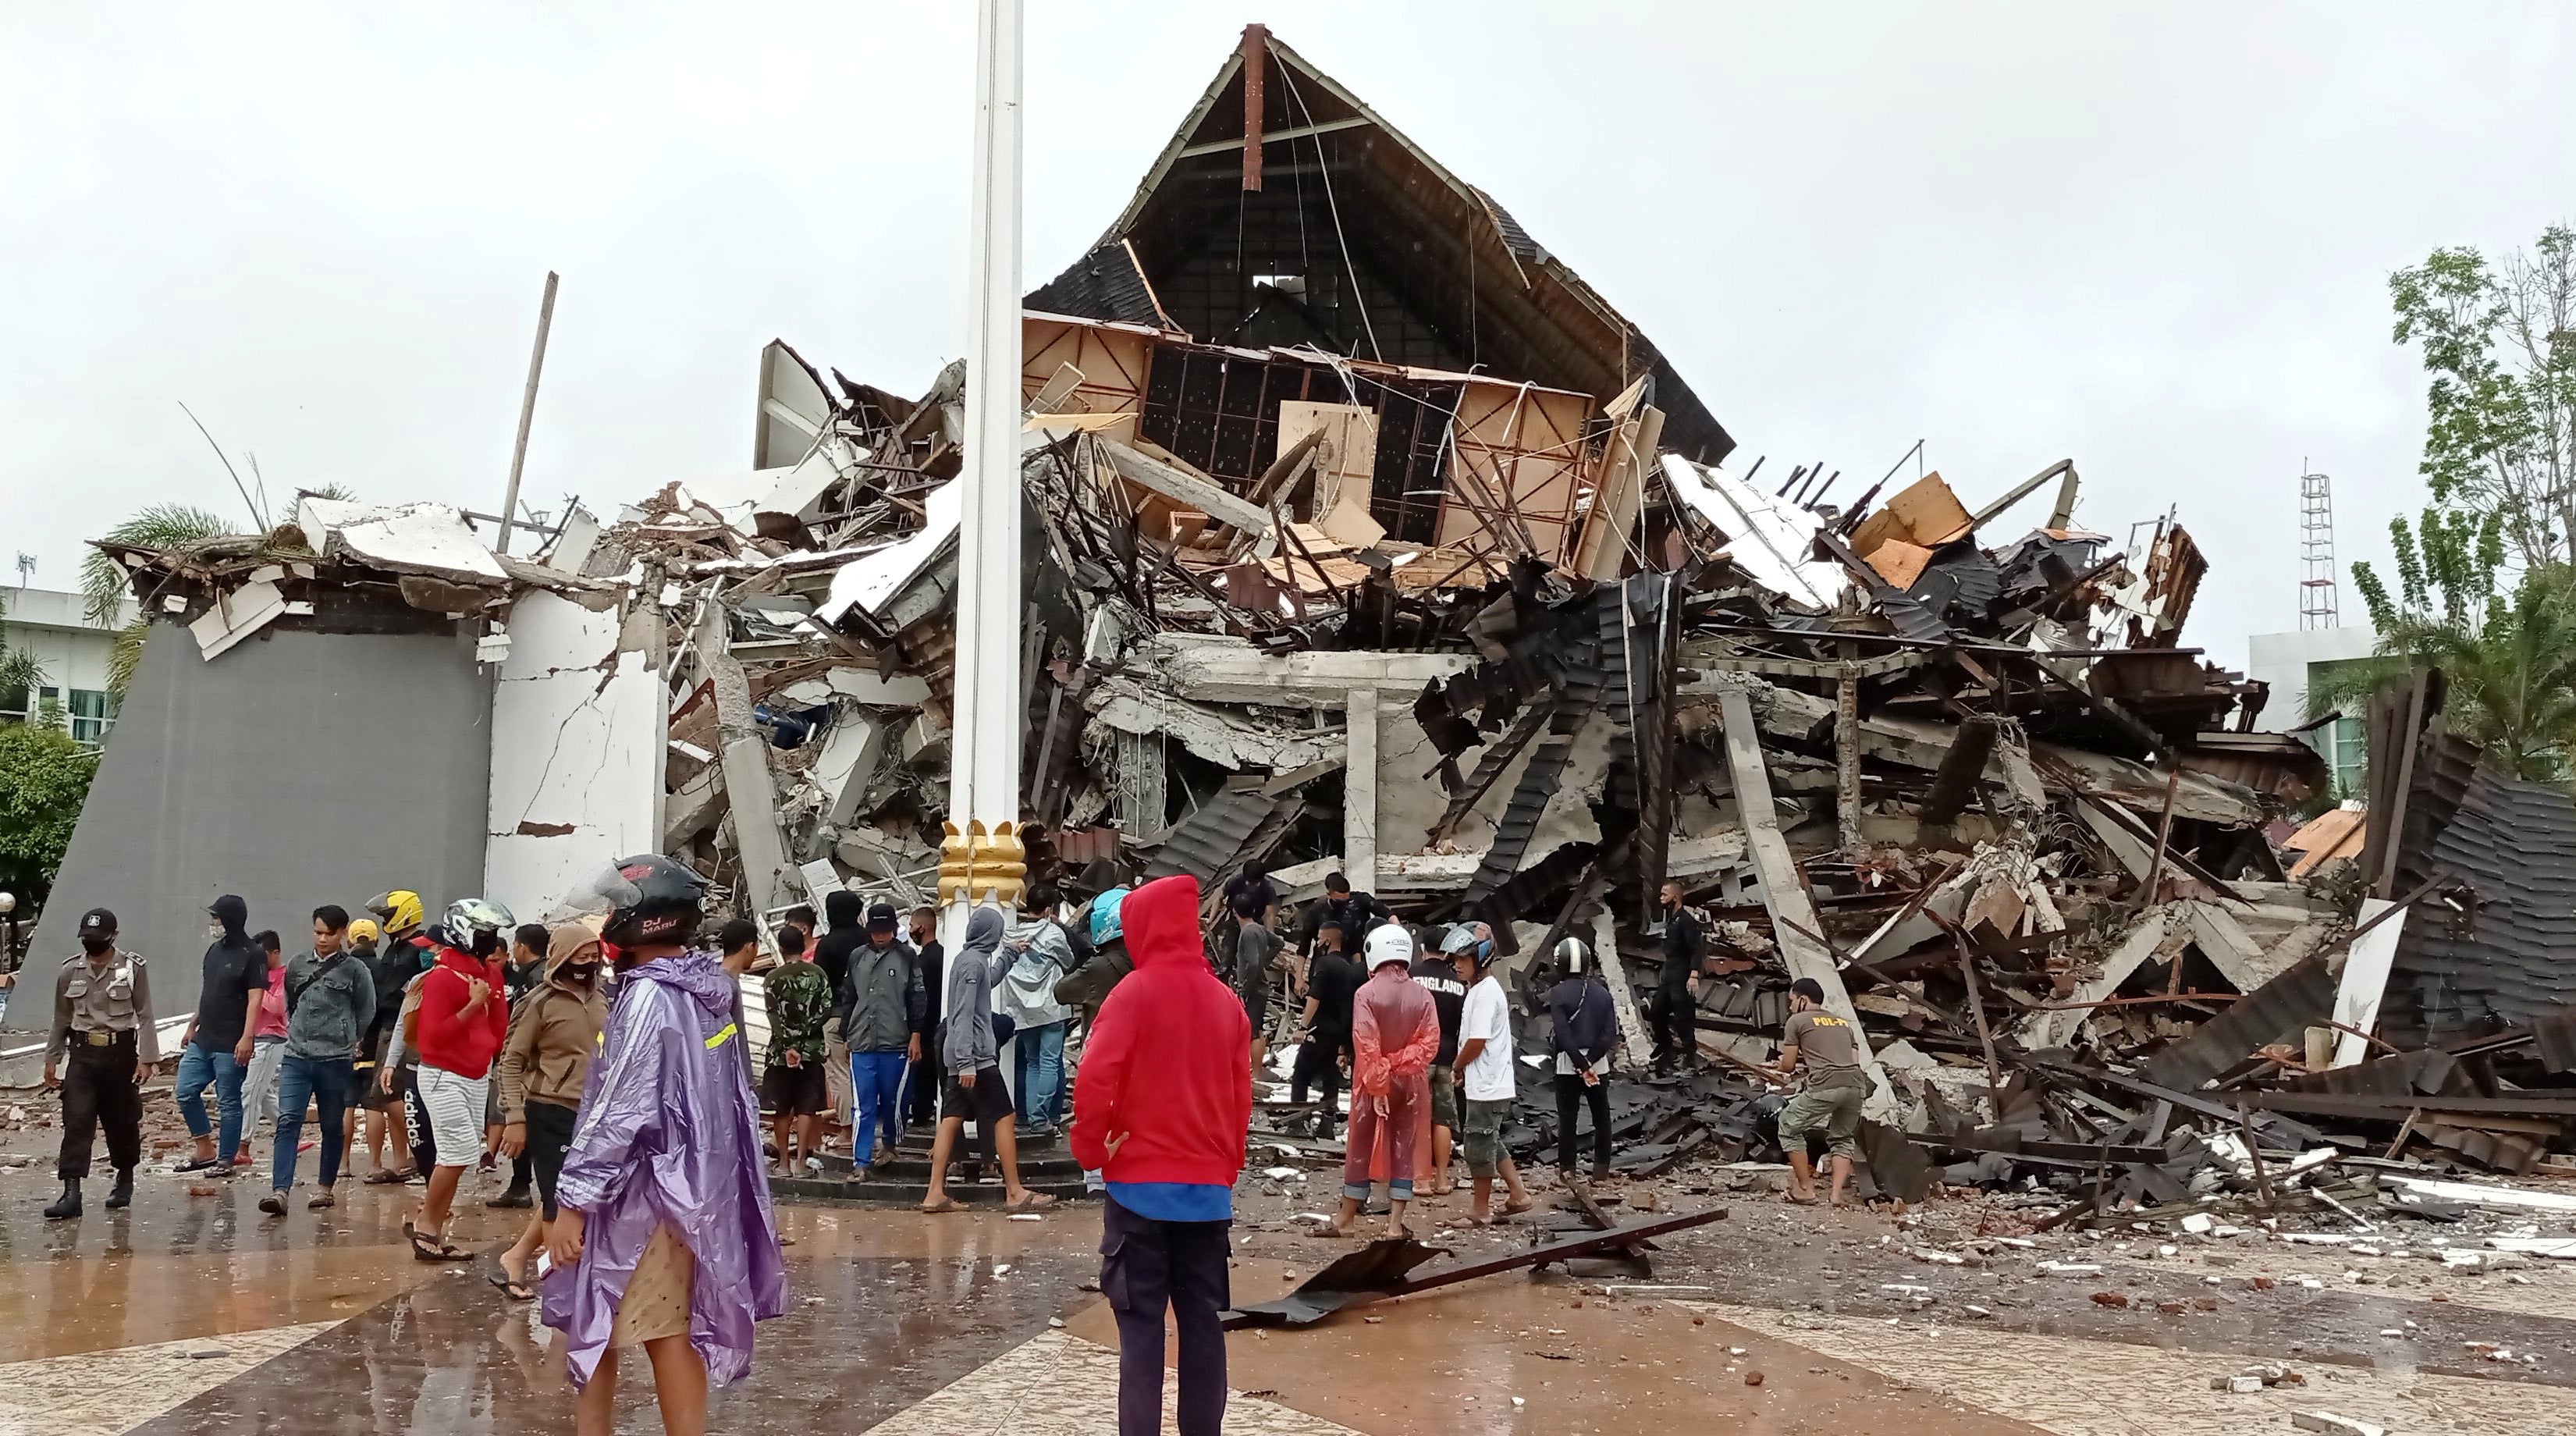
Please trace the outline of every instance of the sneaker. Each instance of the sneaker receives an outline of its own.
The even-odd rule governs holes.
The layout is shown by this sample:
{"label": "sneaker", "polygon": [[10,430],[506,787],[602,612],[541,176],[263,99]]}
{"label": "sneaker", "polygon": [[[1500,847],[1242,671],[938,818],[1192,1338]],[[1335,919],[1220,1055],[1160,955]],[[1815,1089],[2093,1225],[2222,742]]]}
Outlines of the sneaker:
{"label": "sneaker", "polygon": [[260,1211],[269,1215],[283,1217],[287,1211],[284,1192],[273,1191],[261,1198],[257,1205]]}

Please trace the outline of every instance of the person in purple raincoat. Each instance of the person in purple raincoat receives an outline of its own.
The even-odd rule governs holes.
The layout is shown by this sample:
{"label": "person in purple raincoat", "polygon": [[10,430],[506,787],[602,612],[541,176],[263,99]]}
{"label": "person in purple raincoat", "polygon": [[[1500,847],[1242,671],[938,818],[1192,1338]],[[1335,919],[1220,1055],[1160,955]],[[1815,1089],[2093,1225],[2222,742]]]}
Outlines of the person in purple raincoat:
{"label": "person in purple raincoat", "polygon": [[781,1316],[788,1309],[784,1266],[765,1174],[756,1107],[738,1054],[744,1039],[733,1013],[734,983],[713,955],[687,949],[701,918],[702,880],[664,856],[628,857],[575,901],[609,913],[602,935],[625,959],[558,1185],[559,1218],[548,1235],[551,1270],[543,1280],[543,1321],[564,1333],[580,1436],[609,1434],[619,1351],[641,1345],[651,1365],[664,1426],[671,1436],[702,1436],[709,1385],[729,1385],[749,1372],[755,1322]]}

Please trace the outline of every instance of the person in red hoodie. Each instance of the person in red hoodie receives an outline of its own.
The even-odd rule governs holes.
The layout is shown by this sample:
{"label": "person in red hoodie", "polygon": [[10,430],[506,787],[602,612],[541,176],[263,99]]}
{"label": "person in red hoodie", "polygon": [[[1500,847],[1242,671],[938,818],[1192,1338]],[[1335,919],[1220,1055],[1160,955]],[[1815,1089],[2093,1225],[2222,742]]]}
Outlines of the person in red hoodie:
{"label": "person in red hoodie", "polygon": [[417,1217],[405,1227],[417,1259],[426,1261],[472,1260],[472,1254],[451,1246],[445,1238],[455,1194],[465,1168],[481,1157],[489,1073],[506,1036],[508,1012],[500,954],[515,920],[505,907],[485,899],[467,898],[450,905],[445,922],[422,939],[433,963],[420,979],[413,1049],[418,1056],[417,1089],[428,1119],[435,1160]]}
{"label": "person in red hoodie", "polygon": [[1107,1187],[1100,1286],[1116,1313],[1121,1353],[1119,1436],[1155,1436],[1160,1430],[1167,1307],[1178,1331],[1178,1436],[1219,1436],[1226,1406],[1226,1357],[1218,1316],[1230,1303],[1228,1268],[1233,1185],[1243,1166],[1252,1098],[1249,1020],[1239,996],[1210,969],[1202,947],[1198,883],[1186,874],[1144,884],[1125,897],[1120,914],[1133,971],[1111,991],[1097,1013],[1082,1055],[1070,1142],[1082,1168],[1101,1171]]}

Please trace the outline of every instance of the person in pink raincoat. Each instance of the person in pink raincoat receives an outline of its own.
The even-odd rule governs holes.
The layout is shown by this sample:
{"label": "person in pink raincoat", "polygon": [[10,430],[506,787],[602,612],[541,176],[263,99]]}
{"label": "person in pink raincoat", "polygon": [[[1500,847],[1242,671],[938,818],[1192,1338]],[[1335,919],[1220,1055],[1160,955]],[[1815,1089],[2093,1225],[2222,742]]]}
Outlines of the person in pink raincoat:
{"label": "person in pink raincoat", "polygon": [[542,1283],[544,1323],[563,1332],[580,1436],[608,1436],[620,1350],[641,1345],[651,1365],[664,1428],[673,1436],[704,1433],[709,1385],[731,1385],[750,1370],[755,1322],[780,1316],[788,1309],[784,1265],[767,1184],[755,1103],[744,1075],[732,979],[714,956],[686,948],[700,921],[701,879],[667,857],[628,857],[575,902],[608,911],[602,938],[625,959],[557,1187],[558,1220],[548,1231],[549,1270]]}
{"label": "person in pink raincoat", "polygon": [[1389,922],[1368,933],[1365,956],[1371,975],[1353,1000],[1351,1121],[1347,1131],[1344,1194],[1332,1229],[1346,1236],[1353,1231],[1369,1194],[1371,1158],[1380,1128],[1387,1133],[1390,1210],[1387,1237],[1405,1236],[1404,1216],[1412,1196],[1419,1126],[1430,1101],[1428,1070],[1438,1053],[1441,1027],[1431,992],[1409,976],[1415,946],[1405,929]]}

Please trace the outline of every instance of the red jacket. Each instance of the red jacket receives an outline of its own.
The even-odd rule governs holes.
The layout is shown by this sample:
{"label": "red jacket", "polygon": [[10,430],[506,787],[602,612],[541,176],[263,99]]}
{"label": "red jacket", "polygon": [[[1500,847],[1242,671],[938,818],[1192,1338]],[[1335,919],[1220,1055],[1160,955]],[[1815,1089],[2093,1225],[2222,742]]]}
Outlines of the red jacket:
{"label": "red jacket", "polygon": [[[433,943],[436,963],[423,976],[414,1047],[424,1063],[472,1080],[486,1077],[506,1037],[508,1007],[503,972],[498,959],[481,960],[451,946]],[[467,1018],[462,1012],[470,996],[469,979],[480,978],[491,989],[481,1008]]]}
{"label": "red jacket", "polygon": [[[1208,968],[1198,924],[1199,892],[1196,880],[1183,874],[1143,885],[1125,897],[1120,916],[1134,970],[1108,993],[1083,1048],[1070,1142],[1078,1162],[1114,1182],[1232,1185],[1243,1167],[1251,1106],[1250,1025],[1240,997]],[[1112,1157],[1107,1140],[1120,1132],[1126,1136]]]}

